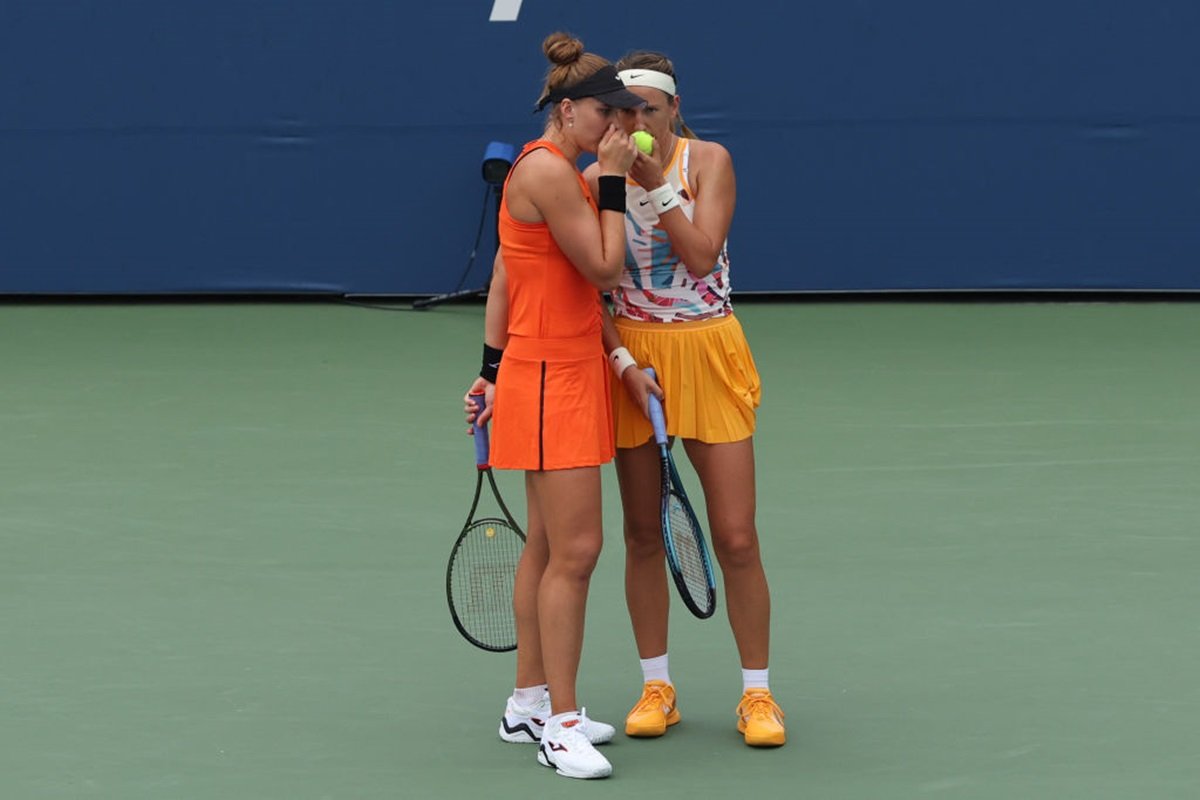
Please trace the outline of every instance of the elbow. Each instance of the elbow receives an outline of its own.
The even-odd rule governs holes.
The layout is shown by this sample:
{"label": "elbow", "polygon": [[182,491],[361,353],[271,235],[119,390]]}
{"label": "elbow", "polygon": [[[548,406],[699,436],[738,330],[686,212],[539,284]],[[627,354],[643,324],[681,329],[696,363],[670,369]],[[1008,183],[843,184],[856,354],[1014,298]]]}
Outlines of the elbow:
{"label": "elbow", "polygon": [[704,259],[700,262],[700,266],[693,266],[691,262],[688,262],[688,272],[694,277],[699,279],[707,277],[715,270],[718,260],[714,257]]}
{"label": "elbow", "polygon": [[724,251],[724,247],[720,247],[715,249],[707,250],[701,254],[699,261],[701,267],[700,271],[696,273],[698,277],[706,277],[713,273],[720,264]]}
{"label": "elbow", "polygon": [[594,276],[591,282],[597,288],[603,291],[611,291],[615,289],[619,286],[620,281],[623,270],[623,263],[614,270],[607,268],[597,272]]}

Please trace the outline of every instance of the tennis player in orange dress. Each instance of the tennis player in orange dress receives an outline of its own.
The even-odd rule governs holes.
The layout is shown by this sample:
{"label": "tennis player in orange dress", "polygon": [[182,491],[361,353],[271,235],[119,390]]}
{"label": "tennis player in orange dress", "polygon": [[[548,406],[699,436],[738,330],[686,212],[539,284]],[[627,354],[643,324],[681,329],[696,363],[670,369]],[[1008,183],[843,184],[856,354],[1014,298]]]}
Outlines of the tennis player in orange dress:
{"label": "tennis player in orange dress", "polygon": [[[483,391],[487,401],[479,422],[493,421],[491,463],[496,468],[525,470],[528,507],[527,540],[517,573],[514,595],[518,639],[516,688],[507,703],[499,734],[507,741],[538,741],[538,761],[570,778],[599,778],[611,775],[612,765],[592,746],[612,738],[613,727],[587,718],[576,697],[576,676],[581,653],[587,592],[602,543],[600,466],[610,461],[615,453],[610,405],[610,373],[602,340],[602,307],[599,291],[616,287],[624,263],[625,176],[636,155],[636,147],[619,124],[618,110],[637,107],[644,101],[624,88],[613,66],[567,34],[552,34],[542,45],[551,65],[538,107],[550,109],[543,137],[526,145],[512,166],[504,190],[499,219],[500,248],[487,305],[483,370],[470,391]],[[598,155],[596,199],[575,163],[584,151]],[[468,421],[475,419],[468,401]]]}

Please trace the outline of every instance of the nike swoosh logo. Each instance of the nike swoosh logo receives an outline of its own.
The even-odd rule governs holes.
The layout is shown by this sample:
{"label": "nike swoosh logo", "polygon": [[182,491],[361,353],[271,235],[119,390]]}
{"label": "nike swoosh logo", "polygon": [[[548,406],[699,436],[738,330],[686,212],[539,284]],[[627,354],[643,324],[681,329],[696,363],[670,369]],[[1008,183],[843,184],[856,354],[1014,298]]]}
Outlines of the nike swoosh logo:
{"label": "nike swoosh logo", "polygon": [[671,201],[672,200],[668,199],[661,204],[663,208],[669,205],[670,205]]}
{"label": "nike swoosh logo", "polygon": [[643,200],[638,202],[640,206],[644,206],[649,204],[649,200]]}
{"label": "nike swoosh logo", "polygon": [[629,77],[631,80],[639,78],[642,76],[642,73],[630,73]]}

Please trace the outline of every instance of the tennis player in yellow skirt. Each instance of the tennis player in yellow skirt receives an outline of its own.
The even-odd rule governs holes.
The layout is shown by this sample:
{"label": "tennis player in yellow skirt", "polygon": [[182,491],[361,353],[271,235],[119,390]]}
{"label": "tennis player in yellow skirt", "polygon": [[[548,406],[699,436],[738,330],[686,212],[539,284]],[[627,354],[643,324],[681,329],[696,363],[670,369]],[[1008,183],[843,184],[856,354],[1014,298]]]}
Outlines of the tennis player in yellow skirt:
{"label": "tennis player in yellow skirt", "polygon": [[[729,263],[726,240],[735,205],[735,178],[730,154],[720,144],[698,140],[682,123],[674,69],[665,55],[643,52],[628,56],[616,65],[627,88],[647,101],[643,107],[621,111],[627,131],[645,130],[655,138],[651,155],[638,154],[626,186],[626,262],[620,284],[612,293],[614,316],[605,322],[604,343],[615,375],[613,399],[617,469],[625,518],[627,602],[643,671],[642,693],[627,717],[624,730],[632,737],[659,737],[682,718],[668,666],[668,620],[669,596],[660,523],[659,457],[645,409],[649,392],[664,399],[668,434],[681,440],[703,486],[713,547],[724,578],[727,612],[742,663],[742,696],[736,707],[737,728],[749,746],[782,746],[786,741],[783,712],[771,694],[768,677],[770,599],[755,524],[755,473],[753,439],[762,386],[750,350],[730,302]],[[661,389],[642,369],[655,368]],[[584,173],[592,181],[599,172],[593,169]]]}

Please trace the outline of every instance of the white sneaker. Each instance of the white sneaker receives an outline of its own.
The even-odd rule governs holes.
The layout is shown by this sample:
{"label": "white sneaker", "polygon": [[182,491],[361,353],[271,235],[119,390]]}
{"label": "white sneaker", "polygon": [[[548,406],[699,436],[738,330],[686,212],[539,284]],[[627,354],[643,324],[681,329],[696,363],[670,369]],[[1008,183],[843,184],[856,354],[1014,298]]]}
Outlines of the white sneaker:
{"label": "white sneaker", "polygon": [[517,704],[510,695],[507,701],[505,711],[500,723],[499,734],[502,740],[512,743],[537,743],[541,738],[544,725],[551,715],[551,706],[548,694],[544,694],[541,701],[530,707],[524,707]]}
{"label": "white sneaker", "polygon": [[612,767],[608,760],[596,750],[582,729],[586,719],[582,713],[573,712],[550,719],[544,729],[538,752],[538,760],[542,765],[555,768],[558,774],[572,778],[591,779],[608,777],[612,772]]}
{"label": "white sneaker", "polygon": [[[533,707],[523,707],[516,704],[511,696],[507,700],[505,711],[499,727],[499,735],[502,740],[512,743],[535,743],[540,742],[546,720],[552,715],[549,694],[544,694],[541,700]],[[615,734],[615,728],[611,725],[588,718],[585,709],[580,712],[585,733],[592,744],[602,744],[611,741]]]}
{"label": "white sneaker", "polygon": [[582,726],[587,737],[590,743],[594,745],[607,743],[611,741],[615,734],[615,730],[614,726],[589,718],[586,713],[586,708],[581,708],[579,715],[582,720]]}

